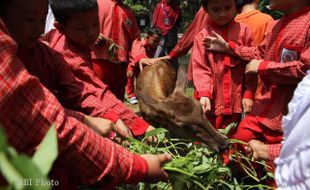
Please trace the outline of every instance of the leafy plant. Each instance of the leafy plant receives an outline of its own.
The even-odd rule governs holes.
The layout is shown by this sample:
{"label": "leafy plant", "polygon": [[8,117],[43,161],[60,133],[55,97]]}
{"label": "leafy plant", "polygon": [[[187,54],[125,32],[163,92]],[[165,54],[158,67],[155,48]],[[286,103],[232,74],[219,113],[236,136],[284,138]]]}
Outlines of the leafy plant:
{"label": "leafy plant", "polygon": [[38,149],[32,158],[26,155],[17,153],[14,148],[8,145],[2,126],[0,126],[0,172],[10,185],[4,189],[25,190],[23,189],[34,190],[47,190],[51,189],[51,181],[49,181],[47,175],[57,157],[58,153],[56,132],[53,125],[49,130],[40,145]]}
{"label": "leafy plant", "polygon": [[[129,149],[133,152],[140,154],[144,154],[148,153],[152,154],[169,153],[172,157],[172,161],[164,165],[163,167],[169,174],[169,183],[160,182],[155,184],[149,184],[141,183],[135,188],[141,190],[145,189],[176,190],[181,190],[188,189],[192,190],[199,189],[205,190],[212,189],[234,190],[243,189],[274,189],[260,183],[262,179],[266,178],[266,175],[262,178],[259,177],[251,164],[253,160],[241,154],[240,152],[236,151],[229,155],[230,159],[242,167],[252,181],[256,181],[256,185],[251,185],[240,179],[234,173],[231,167],[225,166],[223,160],[223,155],[209,150],[201,144],[196,142],[192,142],[189,140],[169,138],[169,134],[167,130],[162,128],[159,128],[146,134],[146,137],[140,141],[133,139],[129,139],[130,143]],[[156,135],[158,142],[147,146],[144,142],[147,137]],[[233,145],[237,143],[245,143],[237,140],[229,140],[230,144]],[[267,167],[264,163],[258,162],[254,163]],[[119,190],[128,189],[128,186],[118,188]],[[229,129],[222,132],[228,133]],[[232,124],[229,128],[233,128]]]}

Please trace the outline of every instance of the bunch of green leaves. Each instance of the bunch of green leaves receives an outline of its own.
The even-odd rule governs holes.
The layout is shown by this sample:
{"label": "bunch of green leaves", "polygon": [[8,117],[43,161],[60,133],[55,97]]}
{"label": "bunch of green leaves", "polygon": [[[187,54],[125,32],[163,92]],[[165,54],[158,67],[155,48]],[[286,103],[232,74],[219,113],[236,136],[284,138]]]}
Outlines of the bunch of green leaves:
{"label": "bunch of green leaves", "polygon": [[11,189],[18,190],[22,190],[26,189],[31,190],[47,190],[51,189],[50,182],[47,176],[58,154],[58,149],[56,133],[54,127],[51,127],[32,158],[26,155],[17,153],[13,147],[9,146],[4,132],[2,126],[0,126],[0,171],[1,175],[5,178],[9,185],[8,187],[0,187],[0,189],[11,190]]}
{"label": "bunch of green leaves", "polygon": [[[259,183],[262,179],[259,179],[255,170],[251,164],[253,160],[243,155],[237,151],[230,155],[230,159],[240,164],[248,175],[248,177],[257,182],[256,185],[249,185],[245,183],[232,173],[232,168],[224,165],[222,154],[217,153],[210,151],[207,147],[200,143],[196,143],[189,140],[169,138],[169,134],[167,130],[162,128],[159,128],[146,134],[145,138],[140,141],[135,139],[129,139],[130,144],[128,148],[133,152],[140,154],[153,154],[168,153],[172,156],[172,161],[165,164],[163,167],[169,174],[169,183],[161,182],[154,184],[149,184],[141,183],[133,189],[137,189],[141,190],[148,189],[172,190],[170,189],[178,190],[191,189],[189,190],[201,189],[205,190],[210,189],[222,189],[224,190],[229,189],[233,190],[234,189],[273,189]],[[158,142],[148,145],[144,142],[146,138],[151,136],[156,136]],[[231,125],[224,130],[222,132],[227,134],[234,125]],[[235,140],[230,140],[231,145],[242,142]],[[132,189],[132,187],[124,186],[126,187],[119,187],[118,190],[127,189]],[[257,162],[256,163],[266,167],[265,163]]]}

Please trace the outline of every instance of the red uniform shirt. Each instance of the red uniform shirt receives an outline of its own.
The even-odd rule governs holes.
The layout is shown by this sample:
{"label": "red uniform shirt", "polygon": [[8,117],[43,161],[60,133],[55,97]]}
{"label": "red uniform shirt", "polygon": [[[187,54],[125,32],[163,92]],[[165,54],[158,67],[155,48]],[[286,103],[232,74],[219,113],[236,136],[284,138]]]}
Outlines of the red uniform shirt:
{"label": "red uniform shirt", "polygon": [[101,137],[77,120],[74,116],[73,112],[63,109],[55,97],[41,84],[37,78],[30,75],[16,56],[17,46],[7,34],[5,27],[0,19],[0,78],[1,82],[0,89],[0,121],[5,131],[10,144],[14,146],[19,151],[31,155],[36,149],[51,125],[55,123],[55,128],[58,140],[59,153],[58,162],[67,173],[78,181],[85,184],[92,184],[109,179],[105,185],[115,185],[124,182],[139,182],[147,173],[147,165],[145,160],[138,156],[131,153],[124,148],[116,144],[105,138]]}
{"label": "red uniform shirt", "polygon": [[[147,123],[136,115],[119,100],[109,91],[107,86],[101,82],[99,78],[96,77],[92,69],[90,54],[90,50],[78,48],[77,46],[67,40],[65,36],[57,31],[58,30],[53,30],[45,36],[45,40],[49,42],[49,46],[61,53],[64,58],[71,69],[72,69],[75,76],[79,81],[83,83],[85,87],[84,94],[96,96],[97,100],[97,104],[91,104],[94,109],[98,109],[105,113],[105,110],[109,110],[109,114],[106,118],[112,117],[112,121],[114,117],[113,112],[117,114],[118,118],[122,119],[126,125],[130,128],[135,136],[144,134],[149,124]],[[49,64],[53,65],[58,64],[53,61],[49,61]],[[61,65],[65,63],[61,63]]]}
{"label": "red uniform shirt", "polygon": [[[140,37],[140,33],[138,25],[136,21],[135,16],[129,7],[125,5],[120,1],[104,0],[97,0],[98,4],[99,11],[100,27],[100,31],[104,36],[113,40],[117,44],[123,48],[119,48],[112,62],[124,62],[128,64],[129,58],[129,54],[133,41]],[[109,46],[110,48],[110,43],[106,42],[101,46],[94,49],[92,53],[92,59],[98,59],[109,60],[110,56],[108,52]]]}
{"label": "red uniform shirt", "polygon": [[173,59],[180,57],[186,54],[190,49],[193,45],[194,39],[196,37],[197,33],[201,31],[205,26],[206,25],[208,16],[206,11],[201,7],[195,16],[194,20],[192,22],[174,48],[169,54],[172,60]]}
{"label": "red uniform shirt", "polygon": [[146,39],[142,40],[137,40],[134,42],[132,50],[130,56],[130,62],[128,66],[128,70],[133,70],[137,63],[143,58],[150,58],[154,57],[154,55],[156,51],[157,47],[153,48],[148,44],[148,40]]}
{"label": "red uniform shirt", "polygon": [[181,16],[181,11],[177,3],[175,2],[172,4],[171,5],[167,4],[166,0],[162,0],[161,2],[157,4],[154,10],[153,15],[153,25],[161,30],[163,34],[163,36],[166,36],[170,30],[174,27]]}
{"label": "red uniform shirt", "polygon": [[246,62],[243,61],[238,58],[226,54],[207,51],[202,42],[205,37],[212,35],[212,30],[222,35],[224,39],[237,41],[238,43],[246,45],[253,45],[254,41],[252,34],[247,26],[233,21],[230,22],[228,26],[220,27],[210,21],[209,21],[206,27],[196,35],[190,61],[189,74],[189,78],[193,80],[195,88],[198,93],[198,98],[205,96],[211,98],[211,110],[216,115],[230,115],[234,113],[242,113],[242,103],[243,93],[245,90],[244,98],[253,98],[253,94],[255,86],[246,85],[246,89],[243,85],[244,81],[244,74]]}
{"label": "red uniform shirt", "polygon": [[[294,91],[297,85],[306,74],[306,70],[310,68],[310,16],[309,7],[306,8],[291,15],[286,16],[279,20],[274,22],[268,32],[266,37],[262,44],[256,47],[245,47],[239,44],[240,43],[229,42],[230,45],[239,56],[244,59],[250,60],[255,58],[264,60],[259,67],[258,73],[264,84],[260,93],[256,98],[253,106],[251,110],[251,114],[257,117],[261,123],[273,130],[282,132],[282,126],[281,122],[283,114],[287,114],[287,106],[292,97]],[[281,62],[281,58],[285,58]]]}

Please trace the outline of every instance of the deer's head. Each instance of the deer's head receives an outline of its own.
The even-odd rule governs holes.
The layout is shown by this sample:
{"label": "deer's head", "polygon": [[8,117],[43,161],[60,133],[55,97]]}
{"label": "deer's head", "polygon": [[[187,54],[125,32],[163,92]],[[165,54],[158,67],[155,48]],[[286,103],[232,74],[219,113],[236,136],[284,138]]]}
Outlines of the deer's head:
{"label": "deer's head", "polygon": [[199,102],[190,97],[186,96],[185,92],[187,83],[188,82],[186,73],[185,69],[182,65],[178,71],[174,90],[170,95],[165,98],[158,99],[143,93],[142,89],[138,93],[139,100],[148,107],[148,112],[144,114],[149,118],[155,119],[156,123],[160,123],[164,125],[164,127],[168,129],[173,136],[185,138],[190,138],[196,140],[202,141],[211,149],[216,151],[227,148],[226,138],[213,128],[203,112]]}

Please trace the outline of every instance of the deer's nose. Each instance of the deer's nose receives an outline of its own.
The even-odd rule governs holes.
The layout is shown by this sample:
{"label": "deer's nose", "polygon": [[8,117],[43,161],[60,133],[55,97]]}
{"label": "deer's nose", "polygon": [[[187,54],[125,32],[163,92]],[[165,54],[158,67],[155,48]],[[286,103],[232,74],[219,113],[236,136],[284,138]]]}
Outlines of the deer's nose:
{"label": "deer's nose", "polygon": [[220,146],[219,149],[219,153],[222,153],[229,149],[229,143],[225,142],[224,145]]}

